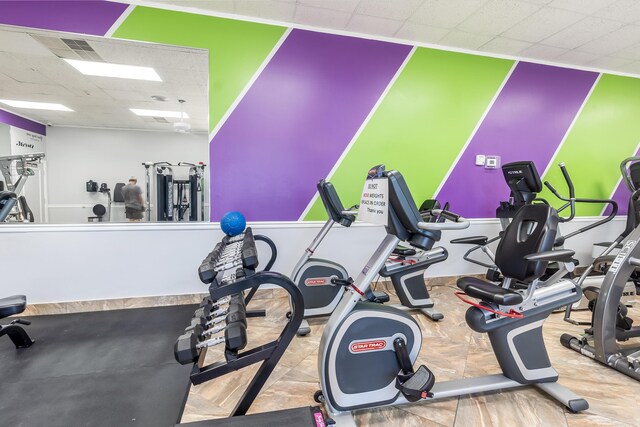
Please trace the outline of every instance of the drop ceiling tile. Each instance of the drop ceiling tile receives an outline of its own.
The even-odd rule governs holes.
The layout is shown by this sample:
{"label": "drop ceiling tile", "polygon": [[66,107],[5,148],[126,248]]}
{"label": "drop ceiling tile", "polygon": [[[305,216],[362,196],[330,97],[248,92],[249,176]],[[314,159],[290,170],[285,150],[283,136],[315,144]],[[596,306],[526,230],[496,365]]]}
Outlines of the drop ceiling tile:
{"label": "drop ceiling tile", "polygon": [[157,0],[152,0],[152,3],[158,3],[161,8],[167,4],[184,7],[195,8],[209,11],[216,11],[226,13],[233,13],[234,11],[235,2],[231,0]]}
{"label": "drop ceiling tile", "polygon": [[491,38],[491,36],[473,34],[457,30],[452,30],[439,41],[441,45],[469,49],[476,49],[488,42]]}
{"label": "drop ceiling tile", "polygon": [[617,0],[594,12],[595,16],[616,20],[627,23],[632,23],[640,20],[640,2],[636,0]]}
{"label": "drop ceiling tile", "polygon": [[591,14],[607,6],[616,0],[553,0],[548,6],[570,10],[586,14]]}
{"label": "drop ceiling tile", "polygon": [[640,26],[631,25],[627,25],[597,39],[591,41],[579,47],[578,50],[593,53],[605,55],[609,55],[640,42]]}
{"label": "drop ceiling tile", "polygon": [[251,16],[282,21],[290,21],[292,20],[295,8],[295,4],[278,2],[267,0],[244,0],[242,1],[237,1],[235,7],[235,13],[243,15]]}
{"label": "drop ceiling tile", "polygon": [[[357,6],[358,6],[359,0],[297,0],[297,3],[301,5],[327,9],[341,11],[351,13],[355,11]],[[296,3],[296,0],[291,0],[291,3]]]}
{"label": "drop ceiling tile", "polygon": [[622,58],[635,61],[640,61],[640,44],[635,44],[635,45],[628,47],[611,54],[610,56]]}
{"label": "drop ceiling tile", "polygon": [[412,22],[424,25],[450,29],[455,27],[465,20],[484,5],[489,0],[426,0],[409,19]]}
{"label": "drop ceiling tile", "polygon": [[0,52],[18,53],[32,55],[54,57],[53,53],[44,46],[32,38],[29,34],[10,31],[5,31],[0,38]]}
{"label": "drop ceiling tile", "polygon": [[432,43],[436,43],[451,30],[441,28],[422,25],[407,21],[398,31],[395,36],[401,39],[411,40],[421,42]]}
{"label": "drop ceiling tile", "polygon": [[297,5],[294,17],[295,22],[300,24],[321,27],[337,29],[344,29],[351,15],[349,13],[312,7],[301,5]]}
{"label": "drop ceiling tile", "polygon": [[564,63],[578,65],[585,65],[595,60],[601,56],[601,55],[583,52],[578,51],[574,50],[570,50],[558,56],[556,60]]}
{"label": "drop ceiling tile", "polygon": [[559,56],[567,52],[569,50],[538,44],[537,44],[525,49],[520,52],[520,56],[530,58],[546,60],[553,60]]}
{"label": "drop ceiling tile", "polygon": [[640,61],[635,61],[618,67],[620,71],[628,73],[636,74],[640,75]]}
{"label": "drop ceiling tile", "polygon": [[502,36],[514,39],[536,43],[550,36],[583,19],[585,15],[576,12],[546,7],[539,10],[526,18],[502,34]]}
{"label": "drop ceiling tile", "polygon": [[490,35],[500,34],[540,9],[539,5],[517,1],[495,0],[491,0],[482,7],[458,26],[460,30],[472,33]]}
{"label": "drop ceiling tile", "polygon": [[624,65],[635,61],[632,61],[627,59],[619,58],[608,56],[602,56],[586,64],[591,67],[599,68],[609,70],[615,70]]}
{"label": "drop ceiling tile", "polygon": [[521,51],[533,45],[531,43],[518,40],[514,40],[502,37],[496,37],[480,47],[480,50],[493,53],[511,55],[516,55]]}
{"label": "drop ceiling tile", "polygon": [[423,2],[423,0],[395,0],[391,1],[385,0],[369,0],[365,1],[361,1],[357,8],[356,13],[359,14],[398,20],[405,20],[412,16],[412,15]]}
{"label": "drop ceiling tile", "polygon": [[620,22],[596,17],[589,16],[559,32],[543,40],[543,44],[570,49],[576,48],[598,38],[622,28],[624,24]]}
{"label": "drop ceiling tile", "polygon": [[370,16],[360,15],[353,15],[347,26],[347,30],[359,33],[380,35],[389,37],[394,35],[399,30],[403,23],[402,21],[397,20],[393,20]]}

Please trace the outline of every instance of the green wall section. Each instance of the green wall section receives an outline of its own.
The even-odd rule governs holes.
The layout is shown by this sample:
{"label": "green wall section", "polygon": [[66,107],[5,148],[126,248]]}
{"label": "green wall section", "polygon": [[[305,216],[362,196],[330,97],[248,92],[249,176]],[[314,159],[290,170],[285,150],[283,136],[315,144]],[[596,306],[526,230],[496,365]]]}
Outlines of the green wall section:
{"label": "green wall section", "polygon": [[[422,48],[418,48],[394,83],[367,125],[344,159],[331,179],[346,207],[358,203],[367,169],[374,165],[384,163],[388,169],[401,168],[418,203],[432,197],[513,65],[514,61]],[[326,214],[319,197],[304,219],[309,220],[326,219]]]}
{"label": "green wall section", "polygon": [[[552,183],[564,196],[569,194],[557,163],[564,162],[573,181],[577,197],[588,198],[610,198],[620,177],[619,164],[625,158],[634,154],[640,139],[640,84],[640,79],[603,74],[555,158],[549,172],[542,178]],[[578,204],[576,208],[576,214],[582,216],[593,216],[600,215],[604,205]],[[555,205],[556,198],[546,189],[541,195]]]}
{"label": "green wall section", "polygon": [[113,35],[117,38],[154,42],[173,45],[209,49],[209,76],[210,130],[212,130],[238,96],[247,83],[282,36],[286,29],[282,27],[173,11],[137,6]]}

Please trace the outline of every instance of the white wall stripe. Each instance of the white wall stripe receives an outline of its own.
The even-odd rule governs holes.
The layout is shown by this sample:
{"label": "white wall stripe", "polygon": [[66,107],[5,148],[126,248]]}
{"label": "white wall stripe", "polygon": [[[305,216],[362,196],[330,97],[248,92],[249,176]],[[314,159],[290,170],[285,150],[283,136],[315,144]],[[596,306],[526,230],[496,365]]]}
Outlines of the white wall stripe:
{"label": "white wall stripe", "polygon": [[264,60],[258,69],[254,73],[250,80],[246,84],[240,93],[218,122],[214,129],[209,134],[209,141],[212,141],[213,139],[242,100],[249,90],[269,63],[291,32],[293,28],[287,28],[281,37]]}
{"label": "white wall stripe", "polygon": [[[616,184],[611,193],[609,197],[609,199],[613,199],[613,195],[614,196],[616,191],[621,184],[622,182],[622,174],[618,179]],[[640,142],[639,142],[635,150],[631,155],[632,156],[636,156],[636,155],[640,149]],[[608,206],[609,205],[605,205],[602,209],[600,213],[601,216],[604,216],[604,212],[605,212]],[[623,207],[619,206],[618,207],[619,209]]]}
{"label": "white wall stripe", "polygon": [[[350,141],[341,154],[328,174],[326,178],[329,181],[336,171],[371,119],[397,79],[402,72],[417,49],[418,48],[414,46],[411,50],[387,85],[382,93]],[[317,190],[311,200],[298,219],[301,222],[315,203],[319,196]]]}
{"label": "white wall stripe", "polygon": [[580,107],[569,126],[564,135],[561,141],[545,168],[541,176],[542,177],[546,176],[549,171],[553,165],[556,158],[559,152],[564,144],[574,125],[580,116],[583,109],[587,103],[594,90],[598,83],[602,75],[603,74],[599,74],[593,84],[582,103]]}
{"label": "white wall stripe", "polygon": [[130,4],[127,8],[121,15],[112,25],[109,29],[105,34],[104,37],[111,38],[115,32],[127,18],[135,8],[136,6],[132,4]]}
{"label": "white wall stripe", "polygon": [[486,108],[466,142],[460,151],[439,185],[432,196],[434,199],[439,193],[462,156],[486,117],[509,79],[519,62],[516,60],[506,75],[489,104]]}
{"label": "white wall stripe", "polygon": [[350,31],[330,29],[295,23],[274,20],[200,9],[196,7],[189,7],[146,0],[106,0],[112,2],[125,3],[162,9],[236,20],[250,22],[288,27],[292,29],[299,29],[331,34],[355,37],[372,40],[403,44],[412,46],[423,47],[495,58],[506,59],[560,67],[629,77],[640,78],[640,74],[629,73],[604,69],[550,61],[518,56],[501,54],[469,49],[441,45],[391,37],[377,36]]}

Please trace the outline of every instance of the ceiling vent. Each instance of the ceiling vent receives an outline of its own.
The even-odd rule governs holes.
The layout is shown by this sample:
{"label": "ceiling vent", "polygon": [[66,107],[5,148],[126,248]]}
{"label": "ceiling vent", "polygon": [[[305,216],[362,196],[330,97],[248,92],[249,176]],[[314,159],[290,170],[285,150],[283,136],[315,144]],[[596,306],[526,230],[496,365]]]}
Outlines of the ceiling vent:
{"label": "ceiling vent", "polygon": [[45,36],[32,34],[31,37],[49,49],[52,53],[61,58],[70,59],[80,59],[101,62],[105,62],[89,44],[87,41],[79,39],[49,37]]}

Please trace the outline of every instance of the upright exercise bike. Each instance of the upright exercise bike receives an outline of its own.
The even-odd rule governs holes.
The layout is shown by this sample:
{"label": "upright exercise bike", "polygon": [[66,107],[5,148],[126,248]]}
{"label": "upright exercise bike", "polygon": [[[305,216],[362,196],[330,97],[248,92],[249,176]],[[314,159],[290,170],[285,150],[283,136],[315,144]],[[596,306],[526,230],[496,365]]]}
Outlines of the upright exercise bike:
{"label": "upright exercise bike", "polygon": [[[468,378],[436,384],[433,374],[425,365],[413,369],[422,343],[421,327],[412,316],[393,307],[362,301],[360,297],[371,285],[372,280],[400,241],[420,242],[423,246],[433,246],[433,234],[442,230],[467,228],[470,221],[449,212],[440,213],[453,222],[437,223],[423,223],[404,178],[398,171],[388,171],[384,177],[388,180],[389,200],[388,233],[331,316],[321,339],[318,360],[321,388],[314,397],[324,405],[334,424],[341,426],[355,426],[351,411],[359,409],[411,403],[423,400],[427,401],[484,392],[534,385],[575,412],[588,409],[588,402],[557,383],[558,374],[550,364],[542,334],[542,324],[554,309],[576,302],[581,296],[580,288],[571,280],[562,278],[574,267],[571,261],[574,252],[566,249],[552,250],[557,233],[558,213],[549,205],[528,205],[519,209],[506,229],[496,251],[496,263],[505,277],[502,287],[473,277],[464,277],[458,280],[458,286],[467,296],[481,300],[466,311],[466,322],[475,332],[487,333],[503,373],[477,378]],[[550,261],[561,262],[561,269],[546,281],[539,280]],[[514,280],[526,284],[527,289],[515,291],[510,286]]]}
{"label": "upright exercise bike", "polygon": [[[295,267],[291,276],[303,294],[305,308],[303,321],[297,334],[301,336],[307,335],[311,331],[307,318],[330,315],[339,303],[346,286],[350,286],[352,280],[343,266],[333,261],[313,257],[315,252],[335,223],[348,227],[355,221],[357,213],[357,205],[346,210],[332,183],[323,179],[318,182],[317,189],[328,216],[328,220],[305,251]],[[424,271],[432,264],[446,259],[446,252],[435,252],[424,254],[432,248],[416,246],[419,250],[400,246],[394,250],[395,257],[379,270],[380,276],[390,278],[403,309],[420,311],[434,321],[441,320],[444,316],[435,308],[424,281]],[[375,292],[368,288],[363,297],[372,302],[384,303],[389,301],[389,296],[383,292]],[[438,217],[428,214],[432,208],[440,206],[437,201],[427,200],[422,207],[429,210],[424,212],[425,220],[438,221]],[[415,259],[406,259],[415,255]],[[439,233],[436,240],[440,238]]]}

